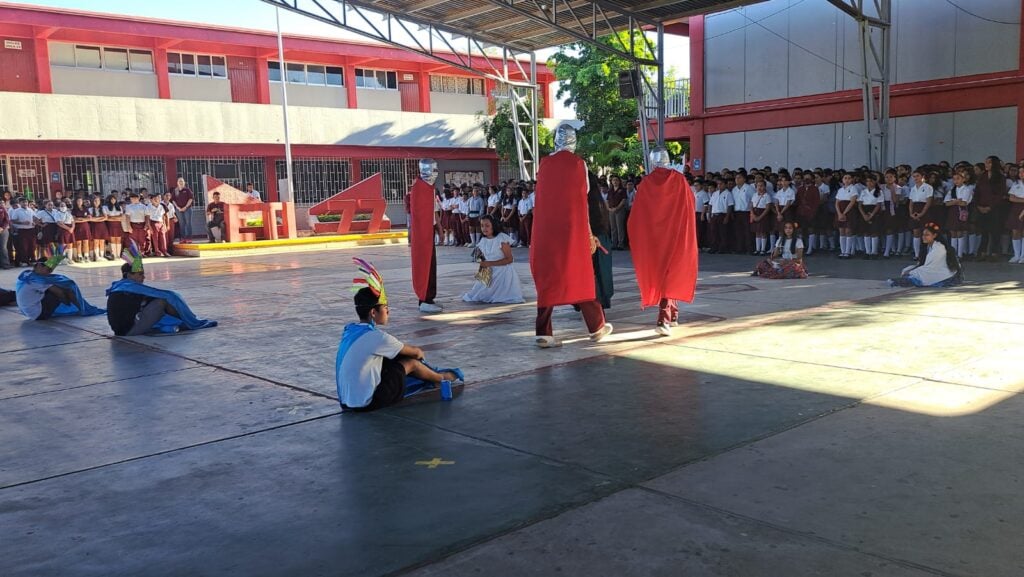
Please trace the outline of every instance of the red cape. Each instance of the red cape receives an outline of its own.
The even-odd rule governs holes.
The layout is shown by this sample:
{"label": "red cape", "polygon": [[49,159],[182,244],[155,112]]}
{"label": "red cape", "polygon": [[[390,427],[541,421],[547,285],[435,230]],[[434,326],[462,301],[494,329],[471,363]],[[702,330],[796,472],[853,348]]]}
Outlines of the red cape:
{"label": "red cape", "polygon": [[411,255],[412,283],[415,293],[420,301],[425,301],[428,289],[431,267],[436,265],[433,257],[434,251],[434,201],[435,191],[434,187],[418,177],[410,191],[410,215],[411,225],[409,242]]}
{"label": "red cape", "polygon": [[586,166],[583,160],[571,152],[563,151],[542,158],[538,172],[530,249],[530,264],[537,291],[537,307],[548,307],[585,302],[595,300],[595,281],[590,245],[591,232],[589,222],[587,195],[589,186]]}
{"label": "red cape", "polygon": [[694,196],[684,176],[677,171],[665,168],[658,168],[641,180],[628,221],[628,231],[632,258],[640,291],[642,307],[657,306],[663,298],[693,302],[698,272],[698,249],[697,245]]}

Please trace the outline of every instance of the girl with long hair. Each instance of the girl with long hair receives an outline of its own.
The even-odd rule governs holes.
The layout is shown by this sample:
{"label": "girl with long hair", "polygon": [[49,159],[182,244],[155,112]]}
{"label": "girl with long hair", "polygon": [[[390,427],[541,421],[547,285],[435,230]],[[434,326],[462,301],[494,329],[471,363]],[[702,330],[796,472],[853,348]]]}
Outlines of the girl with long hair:
{"label": "girl with long hair", "polygon": [[769,279],[804,279],[808,277],[804,263],[804,244],[799,233],[799,224],[794,221],[784,222],[782,229],[782,234],[776,243],[770,256],[759,264],[751,275]]}
{"label": "girl with long hair", "polygon": [[97,194],[90,199],[90,204],[88,209],[90,233],[92,238],[92,243],[91,252],[95,254],[97,260],[100,258],[104,258],[109,261],[115,260],[115,256],[106,250],[106,246],[109,239],[109,233],[106,221],[106,216],[104,212],[103,199],[101,195]]}
{"label": "girl with long hair", "polygon": [[899,279],[888,279],[889,286],[916,287],[945,287],[959,285],[963,280],[963,271],[955,250],[946,238],[941,235],[941,227],[937,224],[929,222],[922,226],[921,232],[922,250],[917,258],[917,262],[903,269]]}
{"label": "girl with long hair", "polygon": [[75,225],[74,235],[75,239],[75,255],[73,261],[78,262],[96,261],[96,255],[89,253],[92,245],[92,241],[89,212],[89,207],[86,203],[84,197],[80,195],[76,195],[73,202],[71,213],[74,219]]}

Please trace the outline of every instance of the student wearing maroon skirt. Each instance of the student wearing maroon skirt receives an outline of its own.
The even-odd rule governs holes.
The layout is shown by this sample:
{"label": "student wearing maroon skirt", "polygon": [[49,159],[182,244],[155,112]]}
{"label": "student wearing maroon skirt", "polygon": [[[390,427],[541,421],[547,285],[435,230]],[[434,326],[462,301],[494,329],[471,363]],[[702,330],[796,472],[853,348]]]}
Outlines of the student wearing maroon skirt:
{"label": "student wearing maroon skirt", "polygon": [[110,252],[116,257],[120,257],[122,250],[122,238],[124,234],[123,226],[122,222],[123,218],[123,211],[118,201],[115,193],[111,193],[107,198],[103,208],[103,213],[105,220],[105,224],[107,228],[108,240],[110,244]]}
{"label": "student wearing maroon skirt", "polygon": [[877,173],[869,173],[865,178],[866,188],[858,195],[857,206],[861,221],[860,232],[864,239],[866,259],[870,260],[877,258],[880,246],[879,242],[881,234],[885,227],[884,224],[885,214],[883,210],[885,204],[884,195],[879,185]]}
{"label": "student wearing maroon skirt", "polygon": [[840,259],[851,259],[855,251],[855,244],[854,235],[858,227],[856,205],[860,190],[855,186],[852,174],[844,174],[842,178],[842,185],[837,192],[835,204],[836,210],[836,226],[839,230],[840,238]]}
{"label": "student wearing maroon skirt", "polygon": [[[129,196],[129,203],[122,207],[125,216],[125,220],[129,226],[128,230],[130,235],[131,240],[135,241],[136,245],[141,252],[147,243],[149,223],[149,219],[146,206],[141,203],[139,194],[133,191]],[[213,194],[219,197],[218,193]]]}
{"label": "student wearing maroon skirt", "polygon": [[762,179],[755,183],[756,193],[752,198],[750,203],[749,224],[751,231],[755,238],[755,255],[760,256],[768,255],[770,247],[768,240],[770,225],[769,216],[773,207],[771,196],[767,194],[766,184]]}
{"label": "student wearing maroon skirt", "polygon": [[816,218],[821,202],[818,188],[814,183],[813,174],[809,171],[803,173],[798,181],[799,185],[796,190],[796,206],[795,210],[797,222],[799,226],[798,230],[806,237],[805,245],[807,246],[806,255],[811,256],[817,244]]}
{"label": "student wearing maroon skirt", "polygon": [[1008,213],[1005,225],[1006,229],[1010,232],[1013,251],[1013,257],[1008,261],[1012,264],[1024,264],[1024,162],[1017,170],[1008,192]]}
{"label": "student wearing maroon skirt", "polygon": [[901,195],[902,190],[896,182],[897,176],[896,171],[890,168],[886,170],[882,187],[885,203],[883,210],[886,216],[885,236],[885,245],[882,257],[887,259],[900,252],[900,243],[906,220],[906,215],[901,209],[905,199]]}
{"label": "student wearing maroon skirt", "polygon": [[89,212],[89,207],[83,195],[75,195],[74,202],[71,212],[75,223],[74,237],[75,235],[75,257],[74,262],[86,262],[96,260],[95,254],[89,254],[92,246],[92,241]]}
{"label": "student wearing maroon skirt", "polygon": [[56,215],[58,231],[57,232],[57,243],[62,248],[69,259],[73,257],[73,250],[75,243],[74,231],[75,227],[74,219],[67,204],[63,200],[57,207]]}
{"label": "student wearing maroon skirt", "polygon": [[927,183],[922,169],[917,169],[911,175],[914,183],[908,194],[910,202],[909,220],[913,235],[913,249],[914,259],[917,260],[921,252],[922,242],[921,237],[924,226],[928,221],[934,193],[932,186]]}
{"label": "student wearing maroon skirt", "polygon": [[104,213],[103,200],[102,196],[98,194],[92,197],[91,201],[91,205],[88,210],[90,219],[90,233],[92,237],[92,249],[97,258],[104,258],[109,261],[115,260],[115,256],[108,250],[109,232],[106,222],[106,217]]}
{"label": "student wearing maroon skirt", "polygon": [[974,187],[966,182],[966,173],[958,171],[953,175],[953,185],[944,198],[944,204],[947,208],[946,223],[946,229],[950,235],[950,242],[958,257],[963,258],[969,247],[968,236],[970,229],[969,217],[974,194]]}

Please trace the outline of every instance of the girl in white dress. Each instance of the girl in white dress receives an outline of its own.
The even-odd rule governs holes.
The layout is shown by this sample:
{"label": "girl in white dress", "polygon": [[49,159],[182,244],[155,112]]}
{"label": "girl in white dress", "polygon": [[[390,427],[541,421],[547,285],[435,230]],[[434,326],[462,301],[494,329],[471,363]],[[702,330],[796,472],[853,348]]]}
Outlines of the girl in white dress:
{"label": "girl in white dress", "polygon": [[480,262],[481,269],[490,269],[490,282],[486,284],[478,279],[469,292],[462,296],[463,302],[478,303],[502,303],[511,304],[524,302],[521,283],[517,273],[512,265],[514,259],[511,250],[512,239],[504,233],[497,233],[494,219],[489,215],[485,215],[480,220],[482,236],[478,246],[484,260]]}
{"label": "girl in white dress", "polygon": [[900,279],[889,279],[888,284],[892,287],[898,286],[905,287],[945,287],[959,285],[963,280],[962,269],[955,250],[946,239],[940,237],[940,227],[933,223],[928,223],[922,226],[922,250],[919,255],[916,264],[903,268]]}

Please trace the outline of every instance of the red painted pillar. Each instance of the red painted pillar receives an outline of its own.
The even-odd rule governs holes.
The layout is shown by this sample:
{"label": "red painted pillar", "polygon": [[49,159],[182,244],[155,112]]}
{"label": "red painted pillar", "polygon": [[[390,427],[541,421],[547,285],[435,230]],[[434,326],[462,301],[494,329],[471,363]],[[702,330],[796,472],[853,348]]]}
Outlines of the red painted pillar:
{"label": "red painted pillar", "polygon": [[[264,169],[266,184],[265,197],[267,202],[281,202],[278,186],[276,170],[277,158],[266,157],[264,160]],[[293,187],[294,190],[294,182]]]}
{"label": "red painted pillar", "polygon": [[[689,19],[690,59],[690,78],[689,115],[693,117],[703,117],[705,111],[704,100],[704,16],[694,16]],[[690,154],[691,170],[696,174],[703,174],[705,170],[706,160],[704,153],[704,122],[702,118],[695,123],[695,130],[691,133],[690,148]],[[699,170],[694,167],[693,160],[699,160],[700,164]]]}
{"label": "red painted pillar", "polygon": [[260,104],[271,104],[270,89],[270,84],[268,66],[268,58],[264,57],[258,57],[256,61],[257,102]]}
{"label": "red painted pillar", "polygon": [[358,108],[358,102],[355,71],[355,67],[350,65],[347,60],[344,69],[344,82],[346,87],[347,99],[347,104],[348,108],[353,109]]}
{"label": "red painted pillar", "polygon": [[418,76],[419,107],[421,112],[426,113],[431,112],[430,79],[429,73],[423,71],[422,66]]}
{"label": "red painted pillar", "polygon": [[362,180],[361,168],[360,159],[351,158],[350,161],[350,186],[356,184]]}
{"label": "red painted pillar", "polygon": [[36,37],[33,42],[34,46],[35,64],[39,93],[53,93],[49,59],[48,40],[44,37]]}
{"label": "red painted pillar", "polygon": [[169,80],[169,72],[167,58],[167,50],[163,48],[156,48],[154,51],[154,67],[156,75],[158,91],[158,97],[161,99],[170,99],[172,98]]}

